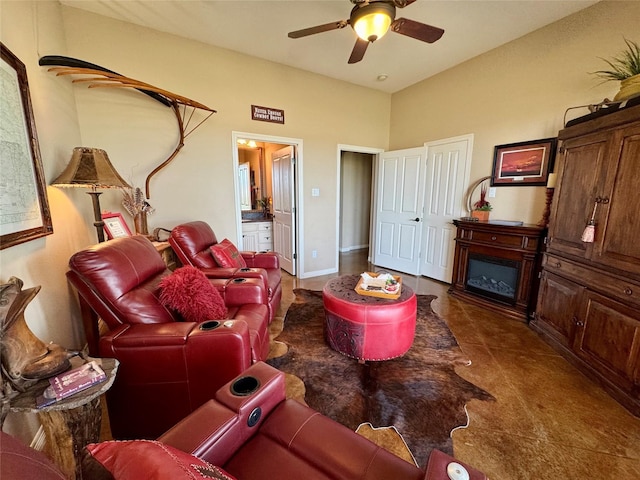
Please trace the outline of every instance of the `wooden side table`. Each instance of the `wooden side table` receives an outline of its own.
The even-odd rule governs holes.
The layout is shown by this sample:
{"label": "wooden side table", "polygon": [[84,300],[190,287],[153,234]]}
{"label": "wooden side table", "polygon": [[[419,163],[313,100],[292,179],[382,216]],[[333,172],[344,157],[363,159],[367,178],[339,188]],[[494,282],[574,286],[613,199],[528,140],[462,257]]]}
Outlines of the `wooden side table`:
{"label": "wooden side table", "polygon": [[178,268],[182,265],[178,258],[176,254],[173,250],[168,242],[162,242],[154,241],[153,243],[156,249],[159,253],[163,259],[168,268],[172,271]]}
{"label": "wooden side table", "polygon": [[101,365],[107,376],[107,380],[49,406],[41,408],[36,408],[36,398],[50,385],[47,379],[43,380],[11,399],[9,410],[15,412],[23,412],[36,413],[43,427],[46,440],[45,452],[70,480],[81,479],[81,458],[82,450],[87,444],[99,442],[102,413],[100,398],[111,386],[115,379],[119,364],[116,359],[108,358],[93,358],[89,357],[85,359],[72,359],[72,369],[87,361],[94,360]]}

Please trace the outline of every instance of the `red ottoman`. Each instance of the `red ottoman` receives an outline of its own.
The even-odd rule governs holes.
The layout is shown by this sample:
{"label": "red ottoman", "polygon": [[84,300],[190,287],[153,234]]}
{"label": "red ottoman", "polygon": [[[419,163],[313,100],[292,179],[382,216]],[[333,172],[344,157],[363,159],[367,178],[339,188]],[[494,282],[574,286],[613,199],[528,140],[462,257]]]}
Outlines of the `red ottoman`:
{"label": "red ottoman", "polygon": [[349,275],[330,280],[323,289],[323,300],[325,312],[325,339],[331,348],[347,356],[363,361],[378,361],[391,359],[401,356],[409,350],[414,340],[417,306],[417,299],[412,289],[403,284],[400,298],[396,300],[360,295],[354,290],[359,279],[359,275]]}

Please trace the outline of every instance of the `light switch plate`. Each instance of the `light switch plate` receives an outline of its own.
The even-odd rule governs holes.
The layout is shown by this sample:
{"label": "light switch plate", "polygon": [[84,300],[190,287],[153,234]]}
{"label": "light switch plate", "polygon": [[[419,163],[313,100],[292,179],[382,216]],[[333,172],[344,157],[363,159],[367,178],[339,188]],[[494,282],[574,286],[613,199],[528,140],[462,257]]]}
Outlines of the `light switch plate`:
{"label": "light switch plate", "polygon": [[319,188],[312,188],[311,192],[311,196],[314,197],[318,197],[320,196],[320,192]]}

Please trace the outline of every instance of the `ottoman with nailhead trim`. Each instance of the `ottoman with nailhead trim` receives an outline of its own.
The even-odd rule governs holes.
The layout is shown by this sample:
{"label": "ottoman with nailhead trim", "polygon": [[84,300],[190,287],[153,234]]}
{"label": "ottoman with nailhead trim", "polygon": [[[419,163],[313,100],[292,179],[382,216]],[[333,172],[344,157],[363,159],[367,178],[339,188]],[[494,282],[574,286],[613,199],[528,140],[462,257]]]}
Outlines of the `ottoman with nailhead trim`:
{"label": "ottoman with nailhead trim", "polygon": [[331,348],[347,356],[361,361],[382,361],[402,356],[409,350],[413,343],[416,322],[417,300],[414,291],[404,284],[400,296],[397,300],[361,295],[354,290],[360,275],[347,275],[330,280],[323,289],[323,301],[325,312],[325,339]]}

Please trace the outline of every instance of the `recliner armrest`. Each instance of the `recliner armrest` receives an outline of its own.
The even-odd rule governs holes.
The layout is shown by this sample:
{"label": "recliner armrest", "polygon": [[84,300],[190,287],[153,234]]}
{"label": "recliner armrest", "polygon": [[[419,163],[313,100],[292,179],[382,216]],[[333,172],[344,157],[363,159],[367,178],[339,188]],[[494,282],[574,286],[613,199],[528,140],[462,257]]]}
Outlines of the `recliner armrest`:
{"label": "recliner armrest", "polygon": [[216,278],[209,280],[218,290],[222,296],[226,305],[230,307],[233,306],[238,306],[250,303],[253,304],[266,304],[268,299],[268,292],[262,279],[241,277],[241,278],[222,279]]}
{"label": "recliner armrest", "polygon": [[[284,374],[263,362],[258,362],[234,379],[219,389],[214,398],[207,402],[160,437],[159,440],[217,465],[224,465],[233,454],[252,436],[256,433],[263,421],[285,398]],[[242,395],[234,392],[234,386],[245,381],[248,377],[256,379],[258,385],[255,391]]]}
{"label": "recliner armrest", "polygon": [[424,480],[450,480],[446,470],[450,462],[454,462],[462,466],[467,470],[470,480],[488,480],[485,474],[454,458],[438,450],[433,449],[429,457],[425,474]]}
{"label": "recliner armrest", "polygon": [[265,288],[268,289],[268,275],[265,269],[261,268],[245,267],[247,268],[225,268],[222,267],[218,268],[201,268],[200,270],[210,279],[222,279],[245,278],[260,278],[263,280]]}
{"label": "recliner armrest", "polygon": [[124,325],[103,335],[100,340],[100,356],[118,358],[121,364],[119,375],[121,380],[129,382],[141,377],[149,384],[167,382],[167,378],[177,381],[190,383],[191,400],[196,406],[212,398],[218,388],[248,368],[252,362],[251,340],[248,325],[245,321],[221,320],[216,328],[206,329],[208,322],[197,324],[193,322],[178,322],[162,324],[150,324]]}
{"label": "recliner armrest", "polygon": [[239,423],[238,415],[223,405],[214,400],[209,400],[158,438],[159,441],[210,462],[215,465],[223,465],[234,452],[230,452],[219,446],[226,446],[225,437]]}
{"label": "recliner armrest", "polygon": [[243,251],[240,252],[248,267],[254,268],[275,269],[280,269],[278,253],[273,252],[261,252]]}

